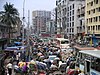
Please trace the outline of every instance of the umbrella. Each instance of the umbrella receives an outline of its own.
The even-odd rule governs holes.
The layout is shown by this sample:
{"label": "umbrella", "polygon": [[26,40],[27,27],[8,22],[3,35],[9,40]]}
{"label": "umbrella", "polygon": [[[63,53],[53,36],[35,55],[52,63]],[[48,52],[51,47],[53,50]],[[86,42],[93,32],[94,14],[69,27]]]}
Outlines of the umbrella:
{"label": "umbrella", "polygon": [[37,62],[37,66],[39,70],[46,70],[46,65],[40,62]]}

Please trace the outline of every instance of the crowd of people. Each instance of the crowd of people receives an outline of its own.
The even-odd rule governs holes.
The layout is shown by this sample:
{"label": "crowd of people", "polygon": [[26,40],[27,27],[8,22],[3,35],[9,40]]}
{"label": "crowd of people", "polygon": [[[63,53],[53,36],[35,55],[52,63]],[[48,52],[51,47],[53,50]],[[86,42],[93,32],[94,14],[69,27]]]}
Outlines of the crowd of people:
{"label": "crowd of people", "polygon": [[[12,75],[12,71],[14,70],[14,73],[17,75],[39,75],[40,73],[44,73],[44,75],[49,75],[49,74],[54,72],[55,71],[61,71],[62,75],[84,75],[84,73],[80,70],[74,66],[76,66],[76,64],[75,59],[73,51],[72,50],[69,56],[67,56],[66,61],[63,61],[62,58],[61,53],[62,53],[60,48],[57,47],[52,44],[54,43],[42,43],[44,42],[37,43],[37,42],[32,46],[32,50],[31,54],[30,59],[29,61],[24,60],[26,59],[21,59],[19,60],[21,54],[18,53],[16,56],[15,60],[14,59],[12,63],[11,61],[6,65],[7,71],[10,74],[8,75]],[[54,55],[58,56],[53,60],[53,62],[50,61],[49,56],[50,55]],[[15,65],[14,61],[15,62],[17,63]]]}

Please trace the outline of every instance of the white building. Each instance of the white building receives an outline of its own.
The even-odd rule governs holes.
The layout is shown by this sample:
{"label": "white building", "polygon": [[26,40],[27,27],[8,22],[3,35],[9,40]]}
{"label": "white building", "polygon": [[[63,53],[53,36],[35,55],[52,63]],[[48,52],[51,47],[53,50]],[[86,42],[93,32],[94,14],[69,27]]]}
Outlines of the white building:
{"label": "white building", "polygon": [[46,22],[46,32],[50,34],[51,36],[55,34],[55,24],[53,20],[49,20],[51,21]]}
{"label": "white building", "polygon": [[67,20],[66,33],[68,37],[72,39],[73,38],[75,38],[73,37],[77,35],[77,26],[78,24],[77,19],[78,21],[77,12],[78,7],[79,9],[80,4],[84,4],[84,0],[75,0],[71,1],[73,0],[69,0],[67,4],[68,4],[67,7]]}
{"label": "white building", "polygon": [[77,33],[77,26],[79,22],[77,22],[77,10],[80,5],[80,4],[84,4],[84,0],[56,0],[57,12],[57,22],[58,28],[57,32],[58,34],[62,34],[65,35],[65,33],[68,37],[73,38]]}

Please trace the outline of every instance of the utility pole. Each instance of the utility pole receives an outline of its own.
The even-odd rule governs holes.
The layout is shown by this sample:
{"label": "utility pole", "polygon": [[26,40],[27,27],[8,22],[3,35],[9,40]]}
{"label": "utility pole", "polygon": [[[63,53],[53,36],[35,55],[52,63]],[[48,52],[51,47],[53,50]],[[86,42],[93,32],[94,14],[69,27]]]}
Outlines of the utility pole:
{"label": "utility pole", "polygon": [[30,23],[30,11],[28,9],[28,24],[27,29],[28,27],[27,34],[27,40],[28,50],[28,54],[29,58],[28,58],[30,62],[30,39],[29,41],[30,35],[30,31],[29,27]]}
{"label": "utility pole", "polygon": [[22,43],[23,41],[22,45],[24,46],[24,24],[25,26],[24,21],[25,19],[24,12],[25,0],[23,2],[23,13],[22,24],[23,24],[22,27]]}

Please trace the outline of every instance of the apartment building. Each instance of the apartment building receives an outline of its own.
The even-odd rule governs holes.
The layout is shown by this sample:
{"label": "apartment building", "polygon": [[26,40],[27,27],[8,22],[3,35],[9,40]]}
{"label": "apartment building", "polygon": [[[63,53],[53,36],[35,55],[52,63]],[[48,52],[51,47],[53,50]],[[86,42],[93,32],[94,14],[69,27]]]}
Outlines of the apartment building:
{"label": "apartment building", "polygon": [[85,18],[85,23],[87,28],[85,32],[90,35],[96,34],[94,35],[96,36],[100,36],[100,0],[86,0],[86,4],[85,15],[86,13]]}
{"label": "apartment building", "polygon": [[46,32],[51,35],[51,36],[55,34],[55,24],[53,20],[51,20],[47,22],[46,25]]}
{"label": "apartment building", "polygon": [[46,22],[50,20],[51,18],[51,11],[37,10],[32,12],[32,17],[33,23],[34,33],[39,35],[40,34],[43,32],[46,32]]}
{"label": "apartment building", "polygon": [[56,4],[57,8],[56,6],[57,12],[56,11],[57,16],[57,34],[65,35],[64,34],[66,26],[66,0],[56,0]]}
{"label": "apartment building", "polygon": [[78,31],[78,29],[77,28],[80,23],[76,21],[78,21],[77,13],[77,9],[81,6],[79,5],[83,5],[84,4],[84,0],[70,0],[68,1],[67,10],[67,20],[66,33],[68,37],[72,39],[77,35]]}
{"label": "apartment building", "polygon": [[73,38],[76,34],[77,36],[78,31],[77,30],[77,24],[78,26],[77,19],[78,19],[77,14],[77,10],[80,5],[84,5],[84,1],[86,0],[56,0],[57,12],[57,19],[58,31],[57,29],[58,34],[63,34],[63,37],[65,35],[70,38]]}
{"label": "apartment building", "polygon": [[83,38],[85,35],[85,27],[86,29],[85,22],[85,1],[81,4],[80,4],[77,10],[77,36],[79,40],[85,39]]}

